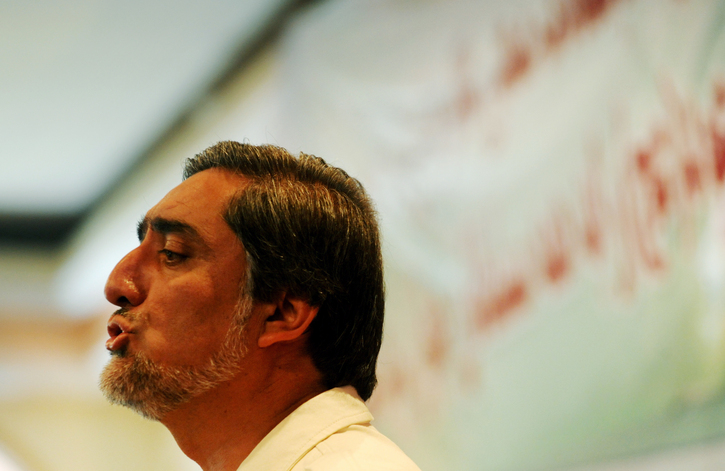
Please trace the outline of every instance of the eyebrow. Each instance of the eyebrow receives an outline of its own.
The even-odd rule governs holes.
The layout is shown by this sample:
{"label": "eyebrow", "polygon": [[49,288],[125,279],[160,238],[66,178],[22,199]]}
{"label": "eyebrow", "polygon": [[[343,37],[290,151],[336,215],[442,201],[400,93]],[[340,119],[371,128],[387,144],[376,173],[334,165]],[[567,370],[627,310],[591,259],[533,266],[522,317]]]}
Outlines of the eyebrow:
{"label": "eyebrow", "polygon": [[184,222],[177,220],[173,220],[157,217],[151,219],[145,217],[138,222],[137,231],[139,242],[143,242],[149,227],[155,232],[163,235],[172,234],[180,234],[185,236],[195,242],[206,245],[198,231],[190,225]]}

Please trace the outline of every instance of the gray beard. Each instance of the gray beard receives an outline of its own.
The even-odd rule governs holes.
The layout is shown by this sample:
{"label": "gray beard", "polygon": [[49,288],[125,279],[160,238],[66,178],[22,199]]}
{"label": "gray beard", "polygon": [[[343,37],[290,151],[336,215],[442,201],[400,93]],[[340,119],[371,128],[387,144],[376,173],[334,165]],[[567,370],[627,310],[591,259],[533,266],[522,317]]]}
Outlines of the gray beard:
{"label": "gray beard", "polygon": [[109,401],[130,408],[150,420],[161,420],[166,414],[192,399],[235,377],[239,370],[241,361],[247,353],[243,335],[251,308],[250,303],[242,301],[238,308],[238,312],[219,350],[202,366],[182,368],[160,364],[150,359],[142,352],[129,355],[126,351],[114,352],[112,358],[105,367],[100,378],[100,389]]}

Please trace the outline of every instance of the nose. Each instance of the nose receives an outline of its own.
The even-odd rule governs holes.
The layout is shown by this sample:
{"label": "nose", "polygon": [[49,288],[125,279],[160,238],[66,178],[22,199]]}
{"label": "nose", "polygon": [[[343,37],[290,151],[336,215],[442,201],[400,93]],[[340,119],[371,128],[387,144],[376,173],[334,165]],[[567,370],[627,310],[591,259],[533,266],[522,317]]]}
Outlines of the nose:
{"label": "nose", "polygon": [[106,299],[110,302],[120,307],[131,307],[140,305],[145,298],[145,292],[143,284],[143,274],[140,269],[141,257],[141,251],[139,247],[129,253],[119,261],[108,277],[104,290]]}

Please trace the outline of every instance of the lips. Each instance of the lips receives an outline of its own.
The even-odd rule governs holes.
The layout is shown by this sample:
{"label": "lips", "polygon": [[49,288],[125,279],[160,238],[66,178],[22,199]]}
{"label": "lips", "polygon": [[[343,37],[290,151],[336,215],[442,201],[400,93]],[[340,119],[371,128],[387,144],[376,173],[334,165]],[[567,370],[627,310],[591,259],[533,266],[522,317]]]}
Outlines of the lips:
{"label": "lips", "polygon": [[108,321],[107,330],[110,338],[106,342],[106,349],[113,353],[116,352],[123,352],[130,341],[130,334],[133,333],[130,325],[125,318],[115,315]]}

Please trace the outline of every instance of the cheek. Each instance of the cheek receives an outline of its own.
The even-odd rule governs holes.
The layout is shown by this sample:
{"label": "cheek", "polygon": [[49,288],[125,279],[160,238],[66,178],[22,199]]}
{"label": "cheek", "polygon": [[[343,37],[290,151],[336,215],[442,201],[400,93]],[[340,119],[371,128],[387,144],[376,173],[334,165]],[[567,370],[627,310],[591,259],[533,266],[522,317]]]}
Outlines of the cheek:
{"label": "cheek", "polygon": [[159,296],[153,306],[149,306],[147,317],[148,328],[145,333],[146,341],[151,345],[160,346],[159,356],[170,356],[182,363],[186,363],[196,358],[204,357],[215,352],[225,335],[234,312],[234,304],[229,302],[226,296],[214,291],[211,284],[201,283],[185,283],[179,282],[168,285],[169,289],[165,296]]}
{"label": "cheek", "polygon": [[226,315],[225,319],[230,320],[235,313],[242,295],[244,277],[238,263],[233,263],[216,273],[214,277],[210,277],[210,284],[211,288],[208,297],[210,300],[209,305],[214,305],[216,310],[221,313],[223,311]]}
{"label": "cheek", "polygon": [[153,353],[148,352],[159,360],[180,365],[198,364],[201,359],[205,359],[217,352],[229,329],[239,301],[243,269],[239,254],[229,254],[229,257],[218,257],[220,262],[197,268],[186,273],[165,279],[156,285],[152,293],[153,301],[149,303],[146,314],[148,323],[144,341]]}

